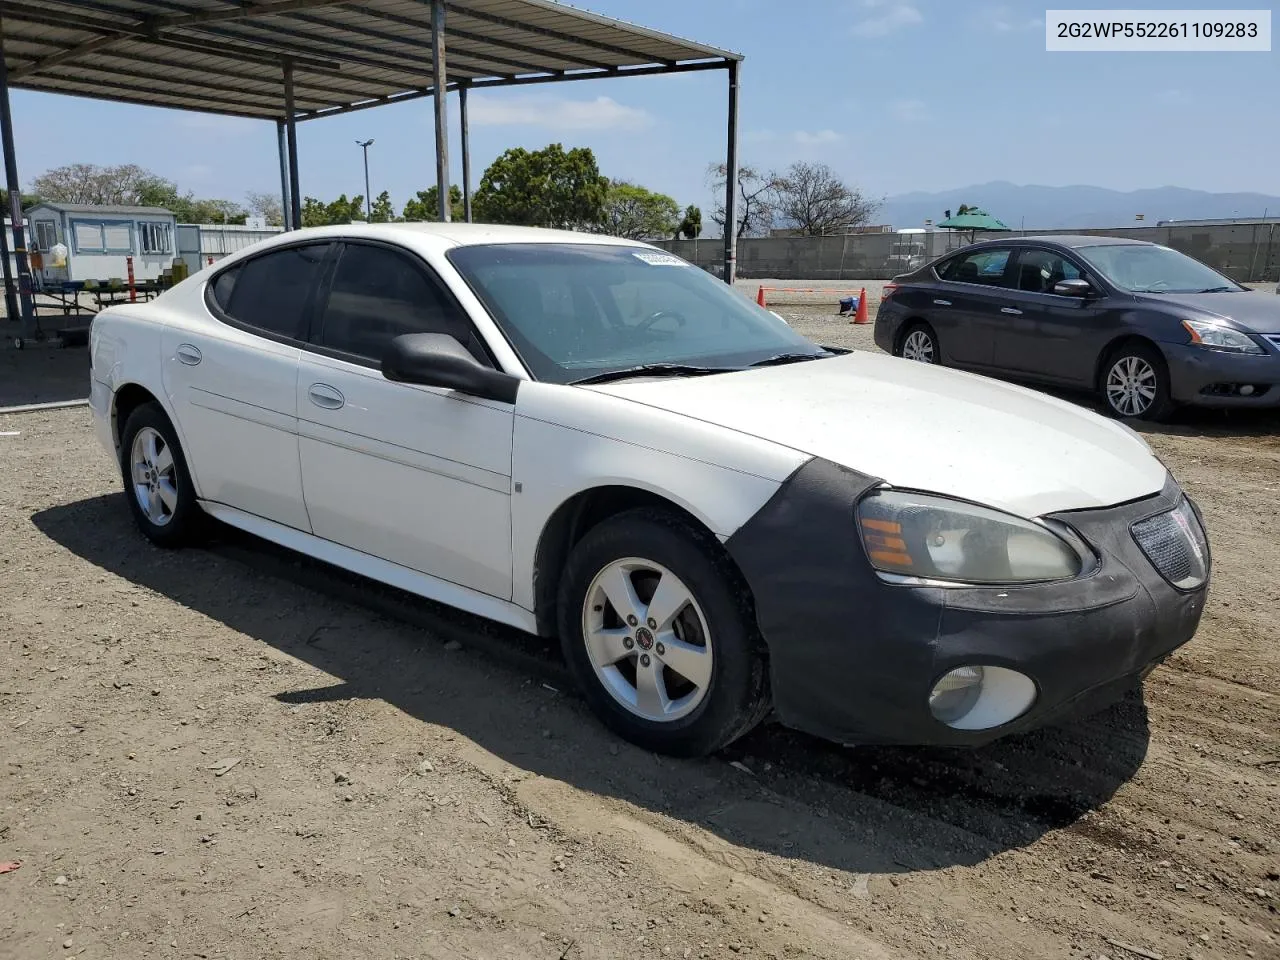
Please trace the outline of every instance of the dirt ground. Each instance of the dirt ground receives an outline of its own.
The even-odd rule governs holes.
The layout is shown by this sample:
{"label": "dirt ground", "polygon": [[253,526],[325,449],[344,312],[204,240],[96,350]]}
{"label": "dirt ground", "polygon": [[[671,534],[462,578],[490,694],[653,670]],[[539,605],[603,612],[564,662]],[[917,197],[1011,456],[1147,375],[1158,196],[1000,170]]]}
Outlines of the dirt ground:
{"label": "dirt ground", "polygon": [[[1152,445],[1203,505],[1216,555],[1214,590],[1199,636],[1148,679],[1144,691],[1102,714],[972,751],[841,748],[766,725],[724,755],[698,762],[657,758],[611,738],[570,691],[554,653],[544,645],[359,581],[228,532],[205,548],[169,553],[148,546],[131,526],[115,469],[93,440],[85,408],[0,416],[0,862],[21,862],[0,877],[0,959],[81,956],[111,958],[776,958],[1280,958],[1280,418],[1197,414],[1148,433]],[[784,314],[818,341],[869,347],[869,327],[853,327],[824,311]]]}

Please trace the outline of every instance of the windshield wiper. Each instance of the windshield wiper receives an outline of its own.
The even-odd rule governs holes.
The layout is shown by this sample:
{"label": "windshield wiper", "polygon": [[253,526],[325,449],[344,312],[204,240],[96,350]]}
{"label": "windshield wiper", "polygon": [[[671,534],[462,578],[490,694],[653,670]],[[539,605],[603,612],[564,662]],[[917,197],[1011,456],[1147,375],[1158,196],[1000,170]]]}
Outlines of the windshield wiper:
{"label": "windshield wiper", "polygon": [[1229,286],[1219,286],[1218,287],[1206,288],[1196,292],[1200,293],[1234,292],[1236,288]]}
{"label": "windshield wiper", "polygon": [[748,367],[761,367],[787,364],[825,358],[833,354],[827,353],[798,353],[794,352],[778,354],[752,363]]}
{"label": "windshield wiper", "polygon": [[574,385],[586,385],[603,383],[635,377],[660,376],[687,377],[731,372],[737,368],[727,367],[709,367],[664,363],[649,363],[592,375],[569,382]]}

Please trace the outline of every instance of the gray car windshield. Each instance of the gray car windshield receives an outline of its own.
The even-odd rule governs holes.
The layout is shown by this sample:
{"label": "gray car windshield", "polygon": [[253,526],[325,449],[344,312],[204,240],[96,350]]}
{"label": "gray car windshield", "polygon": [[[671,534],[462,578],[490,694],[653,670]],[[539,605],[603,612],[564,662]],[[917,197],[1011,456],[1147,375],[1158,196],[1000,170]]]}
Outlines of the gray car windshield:
{"label": "gray car windshield", "polygon": [[766,361],[826,357],[829,353],[799,335],[778,317],[754,304],[717,279],[677,257],[651,248],[586,243],[560,244],[533,243],[463,246],[448,252],[449,259],[485,305],[534,376],[541,381],[568,383],[639,368],[667,369],[673,375],[739,369]]}
{"label": "gray car windshield", "polygon": [[1086,259],[1113,285],[1123,290],[1136,293],[1189,293],[1233,291],[1243,289],[1226,277],[1196,260],[1168,247],[1137,244],[1087,246],[1076,251]]}

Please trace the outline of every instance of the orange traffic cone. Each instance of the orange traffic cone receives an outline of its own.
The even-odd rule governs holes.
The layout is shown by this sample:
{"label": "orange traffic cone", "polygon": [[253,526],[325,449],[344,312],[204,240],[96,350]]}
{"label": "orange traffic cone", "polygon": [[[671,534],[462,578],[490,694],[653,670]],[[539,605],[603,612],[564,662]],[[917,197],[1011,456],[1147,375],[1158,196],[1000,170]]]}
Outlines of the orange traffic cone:
{"label": "orange traffic cone", "polygon": [[758,287],[757,304],[761,307],[766,307],[766,301],[765,292],[763,286]]}
{"label": "orange traffic cone", "polygon": [[866,324],[870,323],[867,303],[867,292],[864,286],[860,292],[855,318],[852,323],[859,324]]}

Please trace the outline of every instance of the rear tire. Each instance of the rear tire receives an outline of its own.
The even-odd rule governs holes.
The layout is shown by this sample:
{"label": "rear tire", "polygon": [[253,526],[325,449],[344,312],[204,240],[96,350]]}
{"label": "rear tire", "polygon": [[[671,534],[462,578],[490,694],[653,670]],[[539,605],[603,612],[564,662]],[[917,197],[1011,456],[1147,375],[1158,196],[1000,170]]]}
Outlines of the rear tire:
{"label": "rear tire", "polygon": [[1150,421],[1161,421],[1167,419],[1177,406],[1172,399],[1167,364],[1158,349],[1145,343],[1135,342],[1121,346],[1110,353],[1102,367],[1099,389],[1105,409],[1110,416],[1123,419],[1138,419]]}
{"label": "rear tire", "polygon": [[574,547],[561,580],[558,602],[559,629],[564,655],[586,700],[604,723],[622,737],[648,750],[679,756],[700,756],[712,753],[745,734],[763,718],[769,707],[768,676],[763,644],[741,579],[712,536],[674,513],[649,508],[626,511],[595,526]]}
{"label": "rear tire", "polygon": [[120,465],[127,503],[141,532],[156,545],[169,548],[185,545],[197,539],[204,520],[176,432],[161,406],[153,401],[139,406],[130,413],[121,435]]}
{"label": "rear tire", "polygon": [[924,322],[915,322],[908,326],[901,336],[894,352],[895,356],[914,361],[935,365],[941,365],[941,356],[937,336],[932,327]]}

